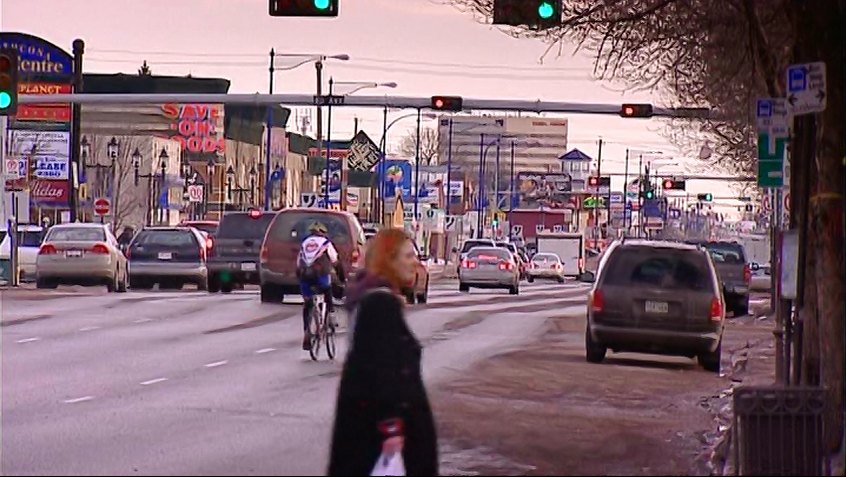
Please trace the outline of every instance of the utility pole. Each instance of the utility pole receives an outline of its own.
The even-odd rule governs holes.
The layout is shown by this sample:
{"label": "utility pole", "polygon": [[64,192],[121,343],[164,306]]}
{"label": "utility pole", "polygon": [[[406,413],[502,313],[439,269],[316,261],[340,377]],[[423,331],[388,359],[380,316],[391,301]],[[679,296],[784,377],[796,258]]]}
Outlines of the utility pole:
{"label": "utility pole", "polygon": [[[272,122],[273,111],[272,106],[267,106],[267,117],[266,126],[267,130],[265,168],[264,173],[264,211],[270,211],[271,193],[271,181],[272,133]],[[275,57],[275,51],[272,47],[270,51],[269,82],[269,94],[273,94],[274,89]]]}
{"label": "utility pole", "polygon": [[[317,142],[318,140],[317,154],[319,158],[323,158],[323,127],[322,106],[317,106]],[[317,84],[316,92],[318,97],[322,96],[322,78],[323,64],[322,58],[317,60],[315,64]],[[329,161],[327,156],[326,160],[325,189],[324,194],[325,206],[327,209],[329,205],[329,188],[330,178]]]}
{"label": "utility pole", "polygon": [[600,223],[600,205],[598,200],[601,196],[602,179],[601,172],[603,139],[600,137],[598,144],[597,173],[598,180],[597,185],[595,208],[594,207],[595,241],[595,246],[598,251],[599,248],[599,244],[601,232]]}
{"label": "utility pole", "polygon": [[623,228],[627,233],[630,225],[631,213],[628,207],[629,203],[628,194],[628,177],[629,161],[630,151],[627,147],[626,151],[625,162],[625,167],[623,189],[623,202],[624,206],[623,219]]}

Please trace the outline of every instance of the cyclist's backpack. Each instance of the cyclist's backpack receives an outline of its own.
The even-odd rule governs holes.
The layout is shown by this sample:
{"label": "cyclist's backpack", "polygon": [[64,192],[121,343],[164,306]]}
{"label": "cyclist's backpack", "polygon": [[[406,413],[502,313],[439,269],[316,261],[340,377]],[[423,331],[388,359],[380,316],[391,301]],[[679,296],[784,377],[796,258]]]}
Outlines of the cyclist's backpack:
{"label": "cyclist's backpack", "polygon": [[[328,256],[328,254],[321,250],[319,256],[310,263],[308,263],[308,257],[305,256],[301,250],[298,262],[297,274],[302,280],[312,281],[316,280],[322,276],[329,275],[332,270],[332,263]],[[323,249],[328,241],[327,241],[319,245],[319,249]]]}

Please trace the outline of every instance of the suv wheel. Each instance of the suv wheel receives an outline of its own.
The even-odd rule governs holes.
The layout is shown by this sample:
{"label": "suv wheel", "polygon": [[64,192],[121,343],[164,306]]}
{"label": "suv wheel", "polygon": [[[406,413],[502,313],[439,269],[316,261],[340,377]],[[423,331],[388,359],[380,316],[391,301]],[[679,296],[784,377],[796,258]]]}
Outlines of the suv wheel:
{"label": "suv wheel", "polygon": [[43,278],[37,278],[36,283],[36,288],[41,289],[54,289],[58,287],[58,283],[54,280]]}
{"label": "suv wheel", "polygon": [[415,294],[413,289],[406,294],[406,299],[407,303],[411,305],[415,304]]}
{"label": "suv wheel", "polygon": [[270,284],[261,284],[260,299],[262,303],[271,303],[275,302],[280,301],[280,295],[276,287]]}
{"label": "suv wheel", "polygon": [[585,340],[586,350],[586,360],[591,363],[601,363],[605,359],[607,352],[607,347],[593,341],[589,330],[586,330],[586,336]]}
{"label": "suv wheel", "polygon": [[209,293],[216,293],[220,291],[220,283],[219,279],[215,274],[211,274],[208,279],[208,285],[207,289]]}
{"label": "suv wheel", "polygon": [[721,342],[719,343],[715,351],[699,355],[698,360],[700,364],[707,371],[718,373],[720,372],[721,360]]}
{"label": "suv wheel", "polygon": [[459,291],[462,292],[469,292],[470,287],[468,285],[461,283],[459,285]]}
{"label": "suv wheel", "polygon": [[733,312],[736,318],[749,314],[749,299],[748,294],[747,296],[739,297],[735,303],[733,308]]}

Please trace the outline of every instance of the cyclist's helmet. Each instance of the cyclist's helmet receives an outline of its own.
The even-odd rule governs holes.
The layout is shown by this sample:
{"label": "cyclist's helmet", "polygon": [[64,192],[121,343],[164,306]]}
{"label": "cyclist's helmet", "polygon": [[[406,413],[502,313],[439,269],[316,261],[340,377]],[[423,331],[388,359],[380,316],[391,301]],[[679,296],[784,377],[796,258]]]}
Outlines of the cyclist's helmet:
{"label": "cyclist's helmet", "polygon": [[311,224],[308,229],[311,234],[326,235],[328,231],[325,225],[320,222],[315,221]]}

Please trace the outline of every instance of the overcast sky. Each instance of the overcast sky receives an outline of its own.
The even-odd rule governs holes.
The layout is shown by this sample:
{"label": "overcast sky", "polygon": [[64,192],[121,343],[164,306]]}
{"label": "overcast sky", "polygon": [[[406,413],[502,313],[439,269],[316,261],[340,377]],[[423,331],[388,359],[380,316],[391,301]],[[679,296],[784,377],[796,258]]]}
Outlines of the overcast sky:
{"label": "overcast sky", "polygon": [[[542,58],[548,46],[538,41],[512,38],[496,27],[480,24],[473,16],[435,0],[341,0],[341,15],[335,19],[269,18],[267,0],[0,0],[0,28],[5,31],[20,31],[36,35],[68,48],[75,37],[86,40],[85,71],[135,73],[144,59],[156,74],[222,77],[232,80],[232,92],[266,92],[268,87],[268,53],[272,46],[279,53],[350,54],[350,62],[330,62],[325,69],[326,82],[331,75],[338,81],[398,82],[397,89],[366,90],[358,94],[391,94],[426,97],[437,94],[453,94],[465,97],[611,103],[655,101],[649,94],[620,94],[618,86],[591,80],[591,58],[583,54],[572,56],[569,46],[560,56],[557,49]],[[577,147],[595,158],[599,136],[608,143],[603,151],[603,169],[623,173],[625,149],[660,150],[680,163],[687,160],[656,132],[664,126],[657,120],[625,120],[612,116],[570,115],[570,147]],[[381,136],[381,111],[338,107],[333,114],[333,139],[351,136],[354,116],[361,118],[361,125],[375,141]],[[316,85],[314,67],[303,66],[295,70],[276,72],[276,92],[313,94]],[[688,183],[689,192],[710,190],[720,195],[730,195],[729,188],[708,183]],[[393,143],[414,127],[413,119],[394,126],[388,138]],[[661,173],[683,170],[666,166]],[[615,188],[622,188],[622,180],[615,180]],[[285,66],[284,60],[277,60],[277,67]]]}

